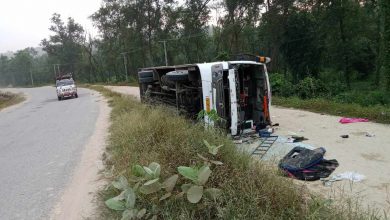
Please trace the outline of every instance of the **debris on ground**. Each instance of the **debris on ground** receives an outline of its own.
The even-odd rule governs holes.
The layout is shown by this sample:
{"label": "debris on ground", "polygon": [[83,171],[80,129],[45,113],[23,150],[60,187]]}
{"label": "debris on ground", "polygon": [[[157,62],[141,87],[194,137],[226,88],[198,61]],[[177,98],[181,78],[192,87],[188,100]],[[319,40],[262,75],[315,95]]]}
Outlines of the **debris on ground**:
{"label": "debris on ground", "polygon": [[295,141],[295,139],[290,137],[288,139],[287,137],[286,143],[294,143]]}
{"label": "debris on ground", "polygon": [[364,136],[369,137],[374,137],[376,135],[374,134],[373,134],[366,132],[366,135]]}
{"label": "debris on ground", "polygon": [[349,138],[349,135],[342,135],[339,137],[345,138]]}
{"label": "debris on ground", "polygon": [[349,180],[353,182],[359,182],[365,179],[366,177],[363,175],[356,172],[353,172],[350,171],[342,173],[333,175],[331,175],[333,176],[327,179],[326,178],[322,179],[321,180],[325,186],[331,186],[333,182],[344,180]]}
{"label": "debris on ground", "polygon": [[258,133],[261,138],[266,137],[270,137],[271,135],[274,131],[274,130],[271,126],[267,126],[266,128],[259,130],[258,129]]}
{"label": "debris on ground", "polygon": [[359,182],[365,179],[365,176],[356,172],[347,171],[349,172],[345,172],[340,174],[333,175],[336,177],[334,178],[339,178],[343,179],[350,180],[353,182]]}
{"label": "debris on ground", "polygon": [[365,118],[350,118],[344,117],[340,119],[339,122],[343,124],[351,123],[360,122],[369,122],[369,120]]}
{"label": "debris on ground", "polygon": [[303,137],[305,136],[292,135],[291,138],[295,140],[293,141],[294,143],[297,142],[302,142],[300,141],[308,140],[308,138]]}
{"label": "debris on ground", "polygon": [[236,136],[232,137],[233,141],[233,143],[238,144],[244,144],[242,143],[250,144],[254,143],[258,138],[256,131],[252,130],[250,131],[244,131],[244,133],[239,136]]}
{"label": "debris on ground", "polygon": [[301,142],[305,140],[308,140],[308,138],[303,137],[305,136],[291,135],[292,136],[287,138],[285,143],[294,143]]}
{"label": "debris on ground", "polygon": [[340,181],[341,179],[324,178],[319,179],[321,180],[324,186],[328,186],[328,187],[332,186],[333,182]]}
{"label": "debris on ground", "polygon": [[319,148],[312,150],[306,148],[300,147],[294,147],[287,155],[280,160],[279,164],[279,168],[284,172],[286,176],[297,179],[311,181],[318,180],[322,178],[327,178],[339,165],[338,161],[334,159],[332,160],[328,160],[324,159],[324,155],[326,151],[324,148]]}
{"label": "debris on ground", "polygon": [[237,140],[233,140],[233,143],[236,144],[242,144],[243,142],[243,140],[241,139]]}
{"label": "debris on ground", "polygon": [[259,131],[259,135],[261,138],[268,137],[271,135],[271,132],[270,132],[265,129]]}

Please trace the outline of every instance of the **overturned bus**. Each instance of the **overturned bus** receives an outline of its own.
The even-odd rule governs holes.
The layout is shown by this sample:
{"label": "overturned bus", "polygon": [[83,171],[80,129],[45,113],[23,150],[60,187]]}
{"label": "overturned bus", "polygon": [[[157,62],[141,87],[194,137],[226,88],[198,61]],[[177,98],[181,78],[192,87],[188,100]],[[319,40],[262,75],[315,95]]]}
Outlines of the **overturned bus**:
{"label": "overturned bus", "polygon": [[[183,111],[191,117],[196,118],[199,112],[204,111],[206,112],[215,111],[224,122],[222,126],[229,130],[232,136],[240,135],[248,129],[252,129],[255,127],[259,129],[264,128],[271,123],[269,108],[271,100],[271,93],[266,64],[270,62],[270,58],[248,55],[241,55],[234,61],[225,61],[208,63],[142,68],[138,72],[141,101],[149,100],[153,100],[175,106],[179,111]],[[210,123],[206,115],[204,119],[206,123]]]}

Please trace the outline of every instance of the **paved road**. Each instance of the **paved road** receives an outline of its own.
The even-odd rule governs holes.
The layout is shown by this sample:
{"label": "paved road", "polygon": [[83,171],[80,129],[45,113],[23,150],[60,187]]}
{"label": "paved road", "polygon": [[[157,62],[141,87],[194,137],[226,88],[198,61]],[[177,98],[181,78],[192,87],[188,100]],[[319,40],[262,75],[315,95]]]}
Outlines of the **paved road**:
{"label": "paved road", "polygon": [[57,101],[55,87],[40,87],[42,88],[22,89],[18,90],[29,95],[27,102],[18,107],[0,111],[0,220],[17,219],[48,219],[52,209],[58,201],[62,191],[70,180],[74,169],[80,157],[84,146],[93,132],[99,111],[97,93],[86,89],[78,89],[79,98]]}

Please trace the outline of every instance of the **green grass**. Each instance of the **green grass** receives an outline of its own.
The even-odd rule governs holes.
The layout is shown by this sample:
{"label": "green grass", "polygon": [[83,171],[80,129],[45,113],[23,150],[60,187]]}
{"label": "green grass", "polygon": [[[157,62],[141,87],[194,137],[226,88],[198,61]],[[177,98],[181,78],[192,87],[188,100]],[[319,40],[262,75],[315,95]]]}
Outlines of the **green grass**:
{"label": "green grass", "polygon": [[[128,178],[131,176],[131,167],[136,164],[147,165],[151,162],[158,162],[162,168],[161,174],[163,179],[177,173],[177,166],[184,166],[201,165],[201,161],[197,158],[197,153],[207,156],[207,148],[202,144],[203,138],[212,144],[224,144],[217,159],[223,162],[222,166],[212,167],[212,174],[205,187],[216,187],[222,189],[223,194],[216,202],[203,198],[199,204],[191,204],[183,198],[172,198],[160,202],[158,199],[161,194],[137,197],[136,208],[146,208],[149,212],[154,205],[158,211],[158,219],[319,219],[375,219],[375,213],[363,211],[352,203],[346,203],[336,206],[331,202],[308,193],[306,188],[298,187],[291,179],[280,176],[276,169],[264,163],[251,161],[250,157],[237,151],[233,143],[222,131],[206,129],[202,126],[177,115],[168,108],[160,106],[148,106],[140,103],[129,96],[125,96],[108,90],[100,86],[88,86],[100,92],[108,99],[112,109],[109,142],[105,156],[106,171],[113,170],[114,177],[122,174]],[[109,210],[102,201],[117,195],[118,191],[110,185],[100,193],[100,205],[99,214],[101,219],[121,219],[120,212]],[[180,176],[178,185],[185,183],[184,179]],[[180,187],[176,186],[174,193],[178,195]],[[115,179],[110,177],[109,181]]]}
{"label": "green grass", "polygon": [[17,94],[8,92],[4,92],[0,91],[0,110],[7,107],[12,105],[17,104],[25,100],[25,99],[21,94]]}
{"label": "green grass", "polygon": [[287,97],[289,98],[281,97],[276,97],[274,96],[272,100],[272,104],[278,106],[289,107],[306,110],[314,112],[347,117],[358,117],[367,118],[375,122],[389,124],[390,122],[390,107],[381,105],[369,106],[362,106],[358,104],[354,103],[341,103],[329,100],[323,98],[309,99],[304,100],[296,97]]}

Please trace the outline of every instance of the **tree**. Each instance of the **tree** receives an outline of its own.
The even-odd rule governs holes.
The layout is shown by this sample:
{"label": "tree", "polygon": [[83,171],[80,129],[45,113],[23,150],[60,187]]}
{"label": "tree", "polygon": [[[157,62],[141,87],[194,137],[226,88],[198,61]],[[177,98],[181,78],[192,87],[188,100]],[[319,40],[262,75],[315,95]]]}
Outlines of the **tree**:
{"label": "tree", "polygon": [[379,58],[384,60],[381,63],[381,65],[386,77],[386,88],[389,92],[390,90],[390,2],[386,0],[380,0],[380,15],[381,23],[380,23],[382,27],[381,30],[381,47],[382,45],[381,54],[381,58]]}
{"label": "tree", "polygon": [[315,33],[318,31],[316,30],[317,24],[312,15],[306,12],[298,12],[289,16],[284,33],[281,49],[284,59],[291,70],[293,76],[293,80],[296,84],[301,79],[302,79],[306,76],[318,76],[320,68],[321,50],[322,49]]}
{"label": "tree", "polygon": [[225,0],[224,4],[226,12],[226,16],[221,20],[223,28],[222,34],[229,44],[224,46],[228,48],[228,52],[232,54],[237,54],[247,49],[245,47],[248,42],[241,38],[241,35],[244,29],[244,28],[253,27],[253,29],[250,30],[251,32],[255,30],[254,28],[257,24],[259,20],[259,15],[262,7],[263,1],[261,0],[253,0],[251,1],[247,0],[243,1],[229,0]]}
{"label": "tree", "polygon": [[287,26],[287,22],[290,14],[291,13],[298,10],[294,6],[294,1],[290,0],[277,0],[273,1],[266,1],[266,10],[263,14],[261,18],[260,24],[257,29],[258,40],[259,46],[264,55],[270,56],[273,61],[269,64],[271,69],[275,71],[282,71],[287,75],[287,66],[281,54],[281,48],[283,41],[292,40],[297,38],[293,37],[292,39],[286,39],[285,32]]}
{"label": "tree", "polygon": [[9,71],[11,74],[11,81],[13,85],[25,86],[26,85],[31,85],[32,78],[31,73],[32,75],[33,61],[34,55],[36,55],[36,51],[32,48],[25,48],[27,49],[20,50],[15,53],[13,58],[10,60],[9,67]]}
{"label": "tree", "polygon": [[186,58],[186,62],[190,63],[195,62],[201,62],[201,60],[204,56],[203,52],[205,48],[207,41],[204,36],[208,34],[206,27],[207,22],[209,19],[209,13],[210,11],[207,5],[210,0],[186,0],[184,7],[181,11],[181,17],[180,22],[183,27],[181,31],[181,36],[185,38],[179,41],[179,43],[182,44],[182,49]]}
{"label": "tree", "polygon": [[[389,1],[381,0],[321,0],[317,1],[293,0],[220,0],[214,1],[204,0],[184,1],[180,2],[169,0],[104,0],[101,8],[91,16],[101,35],[99,39],[90,39],[88,43],[78,43],[83,49],[81,59],[82,65],[78,67],[85,72],[84,79],[97,80],[123,81],[125,77],[124,61],[128,64],[129,74],[135,77],[138,68],[165,64],[165,56],[162,41],[166,43],[169,64],[180,64],[227,59],[230,55],[244,52],[269,56],[273,59],[270,65],[272,71],[282,71],[286,79],[297,82],[309,75],[315,78],[320,78],[325,80],[334,79],[353,88],[353,82],[374,79],[376,73],[385,72],[388,64],[388,43],[386,9]],[[55,33],[59,36],[66,36],[66,26],[57,15],[52,18]],[[213,9],[219,14],[214,22],[215,15],[211,14]],[[54,62],[55,56],[48,56]],[[57,43],[49,46],[57,47]],[[390,86],[390,74],[388,82]]]}
{"label": "tree", "polygon": [[80,61],[82,57],[83,46],[85,42],[84,30],[82,26],[75,22],[73,18],[69,17],[66,24],[62,21],[60,14],[54,13],[51,19],[52,24],[49,29],[53,34],[47,40],[46,38],[41,41],[41,45],[44,51],[48,52],[49,59],[61,65],[61,73],[65,73],[70,72],[74,74],[80,69]]}
{"label": "tree", "polygon": [[0,55],[0,85],[4,85],[3,86],[7,85],[11,83],[11,75],[9,69],[10,61],[8,57],[4,55]]}

